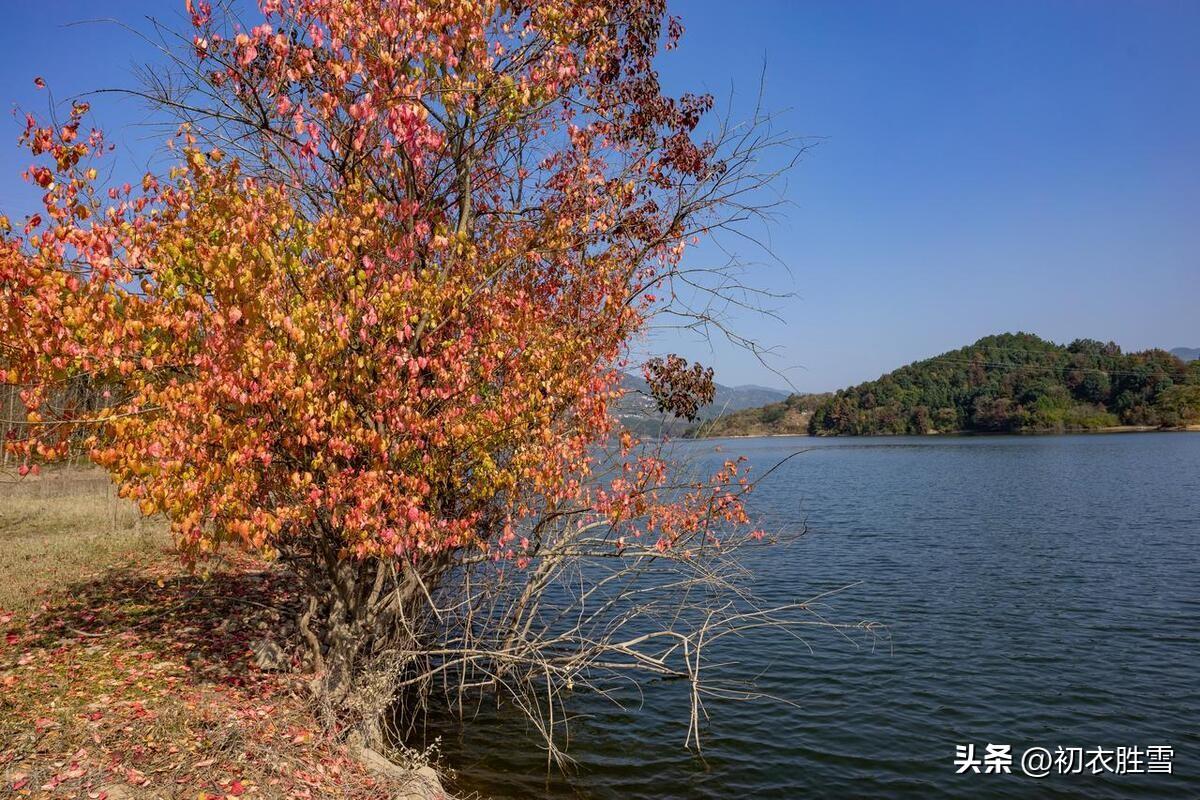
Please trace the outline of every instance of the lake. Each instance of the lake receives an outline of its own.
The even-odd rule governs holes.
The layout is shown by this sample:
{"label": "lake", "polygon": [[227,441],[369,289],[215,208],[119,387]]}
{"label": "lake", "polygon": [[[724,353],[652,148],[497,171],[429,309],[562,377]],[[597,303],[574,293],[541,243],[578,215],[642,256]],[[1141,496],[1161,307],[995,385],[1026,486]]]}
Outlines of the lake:
{"label": "lake", "polygon": [[[441,746],[466,787],[496,798],[667,798],[1200,797],[1200,435],[1167,433],[1086,436],[707,440],[680,444],[680,450],[712,467],[742,453],[760,470],[801,449],[753,495],[753,506],[769,530],[810,529],[797,543],[754,555],[757,592],[769,601],[801,599],[854,583],[828,600],[825,612],[836,621],[874,620],[886,626],[886,637],[817,634],[800,641],[772,635],[740,642],[729,655],[742,661],[744,675],[767,669],[756,685],[787,702],[710,702],[702,759],[683,749],[687,715],[679,684],[651,684],[639,709],[583,701],[568,750],[579,763],[572,775],[547,774],[544,754],[505,720],[481,720]],[[1162,745],[1173,747],[1172,774],[1052,774],[1041,780],[1021,774],[1020,756],[1029,747],[1144,748]],[[956,745],[974,744],[980,758],[987,743],[1012,745],[1013,774],[956,774]]]}

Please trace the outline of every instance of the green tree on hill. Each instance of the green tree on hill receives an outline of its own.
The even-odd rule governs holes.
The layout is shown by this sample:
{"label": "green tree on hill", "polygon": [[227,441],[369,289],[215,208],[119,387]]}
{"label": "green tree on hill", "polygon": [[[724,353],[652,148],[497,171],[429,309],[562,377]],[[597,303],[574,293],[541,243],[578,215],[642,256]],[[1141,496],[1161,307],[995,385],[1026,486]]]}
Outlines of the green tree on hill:
{"label": "green tree on hill", "polygon": [[1092,429],[1123,424],[1174,426],[1200,421],[1200,365],[1187,363],[1161,349],[1126,354],[1114,343],[1081,338],[1064,347],[1028,333],[988,336],[967,347],[908,365],[875,380],[839,391],[815,408],[809,422],[809,432],[821,435],[907,434],[962,431],[1001,432]]}

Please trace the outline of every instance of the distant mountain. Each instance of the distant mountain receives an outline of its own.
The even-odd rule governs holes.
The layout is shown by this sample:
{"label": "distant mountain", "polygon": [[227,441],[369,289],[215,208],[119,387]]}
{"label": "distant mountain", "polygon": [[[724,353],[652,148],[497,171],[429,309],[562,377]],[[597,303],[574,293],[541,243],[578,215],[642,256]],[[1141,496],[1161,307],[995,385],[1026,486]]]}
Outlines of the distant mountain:
{"label": "distant mountain", "polygon": [[[663,434],[678,435],[689,429],[690,422],[659,411],[645,380],[640,376],[625,374],[621,382],[626,394],[618,405],[616,415],[622,424],[634,432],[654,435]],[[777,389],[755,385],[728,386],[716,383],[714,401],[699,410],[700,420],[709,420],[728,413],[781,401],[788,397],[788,393]]]}
{"label": "distant mountain", "polygon": [[701,410],[701,419],[708,419],[728,413],[781,401],[789,396],[788,392],[753,384],[748,384],[729,387],[717,384],[713,403]]}
{"label": "distant mountain", "polygon": [[1184,361],[1188,362],[1200,360],[1200,348],[1190,348],[1180,347],[1173,349],[1169,352]]}
{"label": "distant mountain", "polygon": [[969,346],[903,367],[876,380],[840,391],[813,410],[809,432],[820,435],[894,434],[972,431],[1005,432],[1096,429],[1124,425],[1172,427],[1200,423],[1200,360],[1187,363],[1162,349],[1126,354],[1115,344],[1079,339],[1065,347],[1024,332],[986,337]]}

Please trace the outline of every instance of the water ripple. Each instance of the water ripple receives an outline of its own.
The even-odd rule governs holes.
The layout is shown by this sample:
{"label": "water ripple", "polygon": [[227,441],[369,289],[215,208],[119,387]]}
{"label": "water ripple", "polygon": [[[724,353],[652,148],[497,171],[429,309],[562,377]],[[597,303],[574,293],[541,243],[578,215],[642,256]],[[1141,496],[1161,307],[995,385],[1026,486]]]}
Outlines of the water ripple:
{"label": "water ripple", "polygon": [[[788,600],[859,581],[854,589],[831,598],[832,613],[844,619],[871,618],[887,623],[891,639],[875,648],[851,645],[835,636],[807,636],[814,653],[792,639],[766,637],[738,643],[738,655],[774,665],[761,688],[797,703],[714,703],[703,760],[685,751],[680,688],[663,684],[636,713],[595,706],[571,736],[578,774],[547,776],[541,752],[514,739],[511,720],[481,719],[444,748],[469,787],[498,798],[718,798],[871,797],[875,798],[1200,797],[1200,501],[1200,436],[1149,434],[1133,436],[817,440],[801,439],[734,440],[683,445],[704,470],[738,452],[763,469],[796,449],[809,450],[786,464],[755,493],[757,511],[769,527],[788,531],[807,523],[811,532],[785,553],[760,558],[757,588],[767,598]],[[965,743],[1007,742],[1015,747],[1173,745],[1175,775],[1054,776],[1038,783],[1022,775],[953,775],[954,746]]]}

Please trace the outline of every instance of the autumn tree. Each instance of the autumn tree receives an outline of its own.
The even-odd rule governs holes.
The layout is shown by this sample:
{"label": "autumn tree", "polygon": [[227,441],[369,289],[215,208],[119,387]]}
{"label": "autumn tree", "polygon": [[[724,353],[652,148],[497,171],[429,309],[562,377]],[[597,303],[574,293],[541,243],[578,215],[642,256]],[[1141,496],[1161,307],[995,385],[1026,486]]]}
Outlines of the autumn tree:
{"label": "autumn tree", "polygon": [[[165,514],[185,561],[195,566],[227,546],[250,548],[290,569],[303,599],[296,622],[329,722],[379,738],[382,713],[399,700],[410,717],[435,687],[454,696],[495,691],[529,709],[552,739],[560,693],[628,668],[696,679],[700,641],[778,615],[740,602],[710,604],[703,615],[661,615],[694,585],[727,591],[739,572],[728,556],[746,537],[745,468],[736,461],[704,480],[674,476],[664,458],[617,430],[609,413],[634,340],[672,296],[685,247],[708,230],[753,213],[750,197],[770,177],[757,172],[757,154],[773,141],[758,129],[715,124],[699,136],[709,96],[664,97],[652,60],[682,32],[660,0],[261,0],[258,24],[241,25],[189,0],[191,30],[142,95],[174,117],[167,168],[132,185],[101,185],[96,170],[109,148],[81,101],[56,125],[28,116],[23,140],[35,158],[25,176],[43,192],[44,210],[7,228],[0,250],[0,378],[19,389],[28,420],[7,444],[26,469],[82,447],[147,514]],[[669,565],[650,593],[641,577],[650,565]],[[82,403],[68,387],[98,387]]]}

